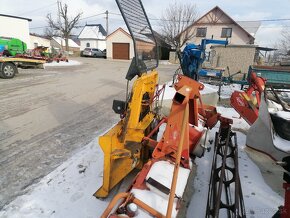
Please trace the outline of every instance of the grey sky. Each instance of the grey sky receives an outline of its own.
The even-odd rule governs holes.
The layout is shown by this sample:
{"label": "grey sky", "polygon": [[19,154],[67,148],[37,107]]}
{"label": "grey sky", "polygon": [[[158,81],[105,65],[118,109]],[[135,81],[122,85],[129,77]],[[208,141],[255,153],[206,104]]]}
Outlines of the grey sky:
{"label": "grey sky", "polygon": [[[199,15],[202,15],[217,5],[229,15],[236,20],[240,21],[272,19],[286,18],[290,18],[290,0],[267,1],[259,0],[191,0],[176,0],[177,2],[192,2],[196,4]],[[46,25],[45,17],[47,13],[51,13],[54,16],[56,16],[57,8],[56,0],[48,0],[44,1],[34,0],[0,0],[1,4],[0,13],[27,17],[33,20],[30,24],[31,32],[41,33]],[[69,6],[69,10],[72,15],[78,12],[83,12],[83,18],[102,13],[106,10],[115,13],[120,13],[114,0],[62,0],[63,3],[67,3]],[[290,27],[290,21],[280,21],[278,22],[262,22],[262,25],[256,35],[256,44],[264,46],[273,46],[280,36],[280,32],[284,25]],[[142,0],[144,6],[149,18],[161,18],[163,10],[171,3],[173,3],[175,0]],[[110,15],[109,24],[111,32],[119,26],[125,26],[121,16],[115,15]],[[81,20],[81,24],[90,23],[100,23],[105,26],[104,14],[90,18]],[[159,21],[151,20],[151,23],[154,29],[158,30],[159,26]],[[75,34],[79,33],[76,29]]]}

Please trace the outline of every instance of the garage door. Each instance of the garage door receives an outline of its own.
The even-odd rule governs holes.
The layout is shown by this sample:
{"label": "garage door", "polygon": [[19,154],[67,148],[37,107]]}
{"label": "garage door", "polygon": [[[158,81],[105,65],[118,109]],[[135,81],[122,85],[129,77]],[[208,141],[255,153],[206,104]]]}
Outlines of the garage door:
{"label": "garage door", "polygon": [[129,43],[113,43],[113,59],[122,59],[129,60],[129,45],[130,47]]}

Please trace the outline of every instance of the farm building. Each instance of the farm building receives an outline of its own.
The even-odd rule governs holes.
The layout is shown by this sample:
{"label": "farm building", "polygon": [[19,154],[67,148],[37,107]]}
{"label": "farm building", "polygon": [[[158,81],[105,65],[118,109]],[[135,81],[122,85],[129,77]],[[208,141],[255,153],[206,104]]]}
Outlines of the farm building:
{"label": "farm building", "polygon": [[221,9],[220,7],[216,6],[208,12],[195,21],[191,26],[186,29],[183,33],[189,32],[193,32],[193,38],[188,41],[189,43],[192,42],[196,44],[199,44],[203,38],[208,38],[228,40],[229,44],[235,44],[239,45],[254,44],[255,39],[254,36],[260,26],[260,22],[254,22],[238,23]]}
{"label": "farm building", "polygon": [[[52,49],[58,50],[62,50],[65,51],[66,49],[65,43],[65,39],[60,37],[52,37],[51,41],[51,45]],[[72,39],[68,39],[69,50],[69,54],[73,54],[81,52],[80,51],[80,46],[73,41]]]}
{"label": "farm building", "polygon": [[48,47],[49,51],[51,50],[51,43],[50,39],[46,38],[46,37],[35,34],[30,34],[30,39],[31,47],[35,48],[41,46]]}
{"label": "farm building", "polygon": [[0,27],[1,25],[0,32],[0,37],[16,38],[21,40],[26,43],[28,48],[33,48],[30,43],[29,28],[29,22],[33,21],[32,20],[28,18],[14,16],[2,14],[0,14]]}
{"label": "farm building", "polygon": [[132,41],[131,35],[121,28],[119,28],[113,32],[109,35],[108,35],[106,39],[107,51],[107,58],[116,59],[124,59],[128,60],[133,58],[134,54],[133,39]]}
{"label": "farm building", "polygon": [[97,48],[101,50],[107,49],[106,48],[106,37],[107,33],[101,24],[86,24],[85,26],[80,33],[78,37],[78,38],[80,41],[80,50],[82,51],[86,48]]}

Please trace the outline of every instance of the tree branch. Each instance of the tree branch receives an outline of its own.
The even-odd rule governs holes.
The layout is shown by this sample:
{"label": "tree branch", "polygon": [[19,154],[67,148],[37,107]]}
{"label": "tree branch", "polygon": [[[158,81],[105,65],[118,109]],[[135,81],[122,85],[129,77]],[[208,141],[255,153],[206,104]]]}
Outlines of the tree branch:
{"label": "tree branch", "polygon": [[68,52],[68,37],[70,36],[71,32],[76,26],[77,25],[82,14],[83,13],[79,13],[70,19],[68,13],[68,6],[69,5],[65,4],[63,6],[61,2],[60,5],[59,15],[57,15],[61,18],[56,21],[52,18],[51,14],[47,14],[47,16],[46,16],[49,28],[55,31],[60,31],[62,36],[65,38],[66,43],[66,49]]}
{"label": "tree branch", "polygon": [[162,32],[167,42],[172,45],[177,49],[179,49],[189,40],[194,36],[194,32],[190,30],[189,30],[188,26],[189,28],[195,21],[197,17],[197,12],[195,4],[190,3],[186,4],[174,2],[176,3],[169,5],[169,6],[165,11],[164,15],[162,17],[162,21],[160,24],[162,28]]}

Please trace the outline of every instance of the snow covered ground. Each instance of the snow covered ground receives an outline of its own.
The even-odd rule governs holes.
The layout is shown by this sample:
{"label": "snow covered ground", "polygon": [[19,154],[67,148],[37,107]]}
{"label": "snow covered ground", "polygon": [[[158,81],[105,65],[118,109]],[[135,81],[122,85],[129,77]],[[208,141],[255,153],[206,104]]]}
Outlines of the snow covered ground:
{"label": "snow covered ground", "polygon": [[[92,196],[95,191],[102,185],[103,155],[101,150],[98,145],[98,136],[95,139],[76,154],[44,178],[37,184],[32,186],[27,194],[19,197],[4,208],[0,213],[0,217],[7,218],[55,217],[60,218],[64,217],[79,218],[99,217],[102,213],[111,199],[114,193],[106,200],[99,200]],[[270,217],[276,212],[278,206],[283,204],[283,198],[276,193],[266,184],[258,167],[253,163],[244,150],[246,137],[243,133],[238,132],[239,158],[239,167],[246,210],[248,217],[255,218],[261,217],[265,218]],[[196,218],[204,217],[205,211],[213,150],[213,148],[210,153],[206,153],[204,157],[196,160],[197,168],[197,175],[194,180],[195,192],[189,205],[187,218],[198,217]],[[231,108],[218,107],[218,112],[234,120],[233,127],[239,129],[246,130],[250,127],[244,120],[240,119],[238,114]],[[216,127],[210,131],[210,139],[213,139],[215,132],[219,129]],[[120,187],[121,190],[126,188],[129,182],[125,181]]]}
{"label": "snow covered ground", "polygon": [[[229,85],[225,85],[221,86],[221,94],[220,98],[224,99],[229,98],[230,98],[231,94],[236,90],[240,90],[241,88],[241,86],[237,84],[231,84]],[[209,88],[213,89],[217,91],[218,91],[218,86],[214,85],[206,84],[206,87]]]}
{"label": "snow covered ground", "polygon": [[[230,97],[231,95],[234,91],[242,89],[241,88],[241,86],[236,84],[232,84],[228,85],[225,85],[221,86],[221,94],[220,98],[223,99],[231,98]],[[212,92],[218,92],[219,87],[218,86],[204,83],[205,87],[204,88],[201,92],[201,94],[206,94]],[[168,87],[172,85],[172,81],[171,81],[167,83],[166,90],[164,97],[164,99],[169,99],[173,97],[175,92],[175,89],[172,87]]]}
{"label": "snow covered ground", "polygon": [[[172,85],[172,81],[168,82],[166,84],[164,96],[164,100],[168,100],[167,99],[171,100],[174,96],[176,91],[175,90],[173,86]],[[218,86],[208,85],[210,84],[205,84],[204,88],[201,92],[200,91],[201,95],[215,92],[218,92]],[[163,88],[162,87],[160,84],[159,89]],[[226,98],[226,94],[224,97]]]}
{"label": "snow covered ground", "polygon": [[0,212],[0,217],[14,218],[25,217],[29,218],[36,217],[99,217],[108,203],[108,201],[102,201],[95,198],[93,194],[102,183],[102,171],[103,155],[98,145],[98,137],[94,140],[75,155],[60,166],[54,171],[42,179],[40,183],[32,187],[29,193],[18,198],[11,203]]}
{"label": "snow covered ground", "polygon": [[159,62],[158,63],[162,65],[170,65],[173,63],[171,63],[167,60],[159,60]]}
{"label": "snow covered ground", "polygon": [[[246,135],[240,132],[237,132],[237,136],[239,149],[239,170],[245,206],[247,217],[256,218],[270,218],[275,214],[279,206],[284,204],[284,200],[266,184],[259,169],[255,164],[248,156],[245,150]],[[208,184],[209,184],[211,163],[213,156],[213,151],[205,154],[204,158],[196,159],[197,169],[197,174],[194,180],[195,193],[194,194],[187,213],[187,217],[197,218],[201,217],[205,217],[206,203],[202,204],[199,202],[207,202]],[[234,109],[230,108],[218,107],[218,112],[222,113],[225,116],[234,120],[233,128],[241,128],[245,130],[249,128],[248,124],[243,119],[239,119],[237,113]],[[214,140],[214,135],[217,130],[218,132],[218,125],[210,131],[210,139]]]}
{"label": "snow covered ground", "polygon": [[44,65],[45,67],[49,67],[54,66],[52,67],[58,66],[62,66],[60,67],[67,66],[79,65],[82,63],[75,60],[69,60],[68,62],[62,61],[61,61],[58,63],[54,61],[50,63],[45,63]]}

